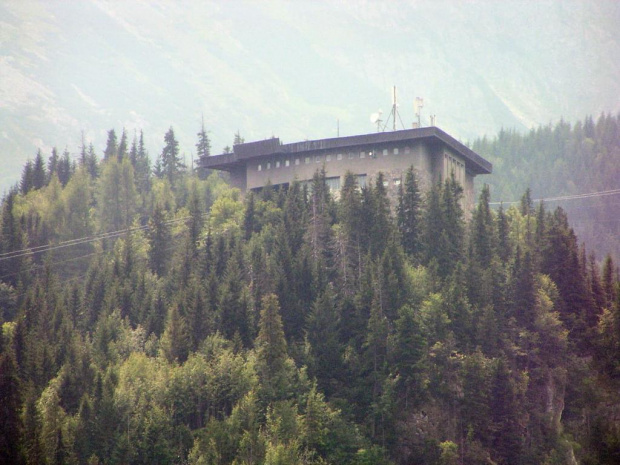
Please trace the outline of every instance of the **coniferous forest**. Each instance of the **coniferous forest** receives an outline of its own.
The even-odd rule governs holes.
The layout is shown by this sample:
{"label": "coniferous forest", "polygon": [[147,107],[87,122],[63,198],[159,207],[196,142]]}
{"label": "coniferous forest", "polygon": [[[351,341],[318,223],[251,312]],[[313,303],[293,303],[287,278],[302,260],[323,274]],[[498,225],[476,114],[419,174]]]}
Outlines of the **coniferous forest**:
{"label": "coniferous forest", "polygon": [[[483,187],[473,213],[461,210],[461,186],[451,178],[422,193],[413,168],[403,178],[398,198],[391,204],[381,178],[360,189],[353,175],[347,176],[336,199],[327,188],[324,171],[317,171],[310,186],[294,183],[286,190],[268,186],[243,198],[216,173],[196,173],[183,164],[172,127],[163,138],[161,153],[149,157],[140,133],[132,139],[111,129],[103,156],[85,145],[77,156],[39,153],[24,168],[22,181],[2,199],[0,241],[0,463],[18,464],[167,464],[615,464],[620,462],[620,287],[615,259],[591,255],[572,231],[565,211],[534,203],[526,191],[517,205],[491,210],[489,186]],[[199,155],[210,153],[210,141],[203,127],[195,144]]]}

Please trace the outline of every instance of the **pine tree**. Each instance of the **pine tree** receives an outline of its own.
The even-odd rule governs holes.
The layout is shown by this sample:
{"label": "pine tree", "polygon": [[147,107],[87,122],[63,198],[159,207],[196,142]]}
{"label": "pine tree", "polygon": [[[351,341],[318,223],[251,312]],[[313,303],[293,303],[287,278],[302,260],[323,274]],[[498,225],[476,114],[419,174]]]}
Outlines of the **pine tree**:
{"label": "pine tree", "polygon": [[20,183],[20,191],[22,195],[26,195],[28,192],[34,188],[34,165],[32,161],[28,160],[24,166]]}
{"label": "pine tree", "polygon": [[502,358],[497,361],[491,382],[490,405],[492,428],[492,441],[494,452],[493,459],[501,464],[517,464],[522,454],[524,432],[519,420],[520,416],[519,401],[511,374]]}
{"label": "pine tree", "polygon": [[257,357],[257,369],[261,385],[266,399],[281,399],[287,397],[290,384],[287,367],[288,357],[287,345],[284,335],[278,300],[274,294],[270,294],[263,297],[259,323],[259,332],[255,342]]}
{"label": "pine tree", "polygon": [[128,157],[128,143],[125,128],[123,128],[122,132],[121,139],[118,146],[117,153],[118,161],[121,162]]}
{"label": "pine tree", "polygon": [[417,179],[413,165],[406,172],[404,182],[400,184],[397,211],[397,221],[404,251],[415,261],[419,260],[421,251],[421,199]]}
{"label": "pine tree", "polygon": [[443,215],[441,241],[441,249],[438,261],[440,275],[445,276],[451,273],[455,266],[462,258],[463,252],[464,230],[463,212],[461,205],[461,199],[463,191],[461,186],[452,175],[446,182],[442,191],[441,208]]}
{"label": "pine tree", "polygon": [[180,313],[177,305],[173,305],[169,308],[166,324],[166,328],[162,336],[160,344],[164,355],[169,362],[184,363],[189,354],[190,342],[189,332],[185,318]]}
{"label": "pine tree", "polygon": [[59,158],[57,150],[55,146],[52,150],[52,153],[48,160],[47,177],[46,184],[50,183],[53,176],[58,174],[58,168]]}
{"label": "pine tree", "polygon": [[174,188],[178,179],[185,167],[181,160],[179,153],[179,144],[175,137],[172,126],[164,136],[165,145],[158,161],[158,165],[160,168],[160,177],[165,177],[169,181],[171,186]]}
{"label": "pine tree", "polygon": [[45,165],[42,154],[40,150],[38,150],[35,160],[33,170],[33,189],[40,189],[46,185],[47,173]]}
{"label": "pine tree", "polygon": [[118,150],[117,137],[114,129],[108,130],[108,135],[106,145],[104,152],[104,162],[118,156]]}
{"label": "pine tree", "polygon": [[0,351],[0,463],[7,464],[18,464],[22,462],[22,459],[20,451],[21,447],[22,423],[20,415],[21,403],[21,394],[20,385],[17,368],[14,358],[10,350],[5,350],[4,352]]}
{"label": "pine tree", "polygon": [[191,183],[188,202],[187,205],[189,212],[188,231],[189,243],[191,250],[192,258],[197,258],[198,253],[198,249],[205,220],[204,215],[204,209],[199,195],[197,182],[194,178]]}
{"label": "pine tree", "polygon": [[136,187],[139,193],[144,194],[149,192],[151,187],[151,170],[149,157],[144,145],[143,131],[141,129],[139,139],[136,146],[136,139],[134,136],[130,157],[134,170]]}
{"label": "pine tree", "polygon": [[249,316],[247,296],[244,288],[238,257],[232,257],[228,262],[219,291],[219,303],[218,307],[221,333],[229,339],[233,339],[234,333],[238,333],[245,347],[249,347],[251,342],[252,328]]}
{"label": "pine tree", "polygon": [[512,247],[509,235],[509,229],[508,220],[504,211],[502,203],[498,211],[496,219],[496,227],[498,239],[497,249],[500,260],[503,264],[508,264],[509,259],[512,255]]}
{"label": "pine tree", "polygon": [[368,223],[370,228],[370,248],[371,252],[374,257],[382,255],[387,245],[388,239],[391,235],[392,231],[392,226],[390,212],[390,204],[385,185],[385,178],[383,173],[379,172],[376,178],[374,187],[372,190],[373,213],[372,220]]}
{"label": "pine tree", "polygon": [[307,337],[311,345],[311,351],[314,359],[312,371],[316,377],[321,389],[328,397],[336,392],[342,370],[341,348],[338,338],[340,321],[337,307],[332,289],[328,286],[325,292],[316,299],[308,316],[306,325]]}
{"label": "pine tree", "polygon": [[163,209],[160,204],[156,204],[153,215],[149,221],[149,228],[147,234],[150,246],[148,255],[151,268],[153,272],[160,276],[164,276],[167,270],[169,257],[170,255],[169,250],[171,238],[171,232]]}
{"label": "pine tree", "polygon": [[86,161],[86,167],[92,179],[99,177],[99,169],[97,156],[95,152],[94,147],[91,142],[89,145]]}
{"label": "pine tree", "polygon": [[614,284],[617,279],[615,267],[612,257],[608,254],[605,259],[603,266],[603,272],[602,281],[603,291],[605,296],[605,300],[607,308],[610,308],[612,303],[614,299]]}
{"label": "pine tree", "polygon": [[489,186],[485,184],[480,195],[478,203],[473,216],[471,237],[473,253],[473,258],[483,270],[489,267],[495,253],[496,245],[495,241],[496,237],[494,220],[489,206],[490,198],[490,193]]}
{"label": "pine tree", "polygon": [[419,317],[411,306],[407,304],[401,307],[398,312],[398,318],[395,322],[396,336],[396,341],[394,351],[394,362],[403,387],[405,402],[405,409],[407,409],[409,402],[413,402],[414,405],[420,402],[424,396],[424,369],[423,362],[426,346],[426,342]]}
{"label": "pine tree", "polygon": [[196,143],[197,155],[199,157],[205,157],[210,156],[211,152],[211,143],[206,130],[204,126],[204,118],[202,121],[201,129],[199,133],[197,133],[198,138],[198,142]]}
{"label": "pine tree", "polygon": [[244,235],[245,240],[248,241],[252,235],[256,230],[255,206],[254,193],[250,191],[246,196],[246,206],[244,214],[243,226],[242,227]]}
{"label": "pine tree", "polygon": [[69,152],[65,148],[62,158],[58,161],[57,172],[58,178],[63,187],[68,183],[72,175],[75,170],[73,163],[71,160]]}

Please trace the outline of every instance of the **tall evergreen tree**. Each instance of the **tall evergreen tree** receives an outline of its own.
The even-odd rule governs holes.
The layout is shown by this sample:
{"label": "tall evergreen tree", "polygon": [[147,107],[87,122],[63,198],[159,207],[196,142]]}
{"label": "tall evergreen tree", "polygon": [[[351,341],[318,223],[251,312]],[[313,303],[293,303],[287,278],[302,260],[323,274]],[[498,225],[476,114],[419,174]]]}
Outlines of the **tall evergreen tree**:
{"label": "tall evergreen tree", "polygon": [[202,121],[201,130],[197,134],[198,138],[198,142],[196,143],[197,155],[199,157],[203,157],[210,156],[211,152],[211,143],[204,125],[204,118]]}
{"label": "tall evergreen tree", "polygon": [[34,188],[34,165],[32,161],[28,160],[24,166],[20,183],[20,192],[25,196],[28,192]]}
{"label": "tall evergreen tree", "polygon": [[275,295],[270,294],[263,297],[260,314],[259,331],[255,343],[257,354],[257,369],[260,381],[266,398],[271,400],[280,399],[287,397],[290,384],[287,367],[288,351],[283,329],[278,300]]}
{"label": "tall evergreen tree", "polygon": [[151,268],[153,272],[160,276],[164,276],[168,267],[168,262],[170,254],[169,250],[171,238],[171,234],[170,227],[166,219],[165,213],[161,205],[156,204],[153,215],[149,221],[148,238],[150,247],[148,255]]}
{"label": "tall evergreen tree", "polygon": [[118,148],[117,137],[114,129],[108,130],[108,135],[106,145],[104,152],[104,162],[118,156]]}
{"label": "tall evergreen tree", "polygon": [[172,126],[164,136],[165,145],[158,161],[161,172],[159,176],[167,178],[173,188],[175,187],[180,175],[185,168],[179,154],[179,144],[175,137]]}
{"label": "tall evergreen tree", "polygon": [[47,173],[42,153],[39,149],[35,158],[33,170],[33,189],[40,189],[46,185]]}
{"label": "tall evergreen tree", "polygon": [[386,187],[385,177],[383,173],[379,172],[377,176],[372,190],[373,212],[372,220],[369,224],[371,237],[371,253],[375,256],[381,256],[386,248],[388,240],[391,236],[392,230],[392,226],[390,212],[390,205]]}
{"label": "tall evergreen tree", "polygon": [[74,165],[70,157],[69,153],[65,148],[62,158],[59,159],[57,168],[57,172],[58,178],[63,187],[68,183],[75,169]]}
{"label": "tall evergreen tree", "polygon": [[328,397],[334,393],[338,387],[340,375],[343,369],[342,365],[341,348],[338,337],[339,331],[339,314],[332,289],[329,285],[325,292],[317,298],[307,319],[306,327],[308,340],[311,345],[311,350],[313,357],[313,365],[312,370],[322,390]]}
{"label": "tall evergreen tree", "polygon": [[58,170],[59,156],[56,147],[52,148],[52,153],[48,160],[47,175],[47,179],[46,184],[50,184],[49,183],[54,175],[58,175]]}
{"label": "tall evergreen tree", "polygon": [[123,128],[120,141],[118,146],[117,153],[118,160],[121,162],[128,157],[128,142],[126,133],[125,128]]}
{"label": "tall evergreen tree", "polygon": [[495,223],[489,206],[490,198],[490,191],[488,185],[484,185],[478,203],[473,216],[471,237],[473,254],[473,259],[484,269],[489,267],[495,253],[496,244]]}
{"label": "tall evergreen tree", "polygon": [[20,413],[21,405],[21,391],[17,368],[14,358],[10,350],[5,350],[4,352],[0,351],[0,463],[7,464],[18,464],[22,463],[21,448],[21,438],[23,433]]}
{"label": "tall evergreen tree", "polygon": [[404,250],[410,257],[416,261],[420,259],[421,247],[421,199],[416,174],[412,165],[406,172],[404,182],[400,182],[397,211],[397,222]]}

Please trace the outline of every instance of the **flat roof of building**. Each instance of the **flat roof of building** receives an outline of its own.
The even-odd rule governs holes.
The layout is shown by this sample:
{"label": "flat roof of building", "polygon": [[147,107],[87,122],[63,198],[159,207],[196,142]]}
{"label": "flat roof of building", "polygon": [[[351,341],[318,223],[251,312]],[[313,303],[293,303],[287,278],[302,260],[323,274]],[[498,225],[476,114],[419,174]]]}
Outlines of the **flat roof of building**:
{"label": "flat roof of building", "polygon": [[467,169],[477,174],[490,174],[492,170],[492,164],[451,136],[437,127],[420,128],[333,138],[282,144],[278,138],[272,138],[261,141],[252,142],[234,145],[233,152],[205,157],[201,157],[200,162],[201,167],[228,171],[245,165],[248,159],[262,158],[275,155],[300,154],[307,152],[328,151],[397,142],[416,141],[428,140],[432,143],[443,143],[464,158]]}

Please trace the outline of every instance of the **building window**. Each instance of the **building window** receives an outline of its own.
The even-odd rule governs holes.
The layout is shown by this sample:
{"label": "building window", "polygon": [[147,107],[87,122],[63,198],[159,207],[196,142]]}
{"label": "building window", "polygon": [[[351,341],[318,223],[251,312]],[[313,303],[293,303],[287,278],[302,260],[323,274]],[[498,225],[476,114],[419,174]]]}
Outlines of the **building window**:
{"label": "building window", "polygon": [[285,160],[285,167],[289,167],[290,165],[290,160],[286,159],[288,160]]}
{"label": "building window", "polygon": [[298,158],[295,159],[295,164],[296,166],[300,164],[300,159]]}
{"label": "building window", "polygon": [[305,157],[305,163],[308,164],[310,163],[310,157]]}
{"label": "building window", "polygon": [[327,155],[326,156],[326,160],[327,162],[331,161],[331,155],[329,154]]}
{"label": "building window", "polygon": [[405,148],[405,154],[409,154],[410,152],[410,148],[411,147],[407,146]]}
{"label": "building window", "polygon": [[320,163],[321,161],[321,156],[317,155],[316,157],[315,155],[315,161],[316,163]]}
{"label": "building window", "polygon": [[389,182],[387,181],[383,181],[383,185],[384,187],[388,187],[389,186]]}
{"label": "building window", "polygon": [[383,149],[383,156],[387,156],[388,154],[388,149]]}
{"label": "building window", "polygon": [[354,157],[354,153],[353,152],[349,152],[348,154],[348,158],[351,159],[355,158]]}
{"label": "building window", "polygon": [[395,178],[394,180],[393,178],[393,183],[395,186],[399,186],[401,183],[401,179],[399,178]]}
{"label": "building window", "polygon": [[267,168],[267,170],[271,169],[271,162],[267,162],[266,170]]}
{"label": "building window", "polygon": [[399,153],[399,148],[395,147],[393,150],[393,154],[396,155],[400,154]]}
{"label": "building window", "polygon": [[358,187],[361,189],[361,188],[365,188],[367,184],[367,175],[365,174],[361,174],[363,175],[356,175]]}
{"label": "building window", "polygon": [[280,161],[276,161],[275,166],[276,168],[280,168]]}
{"label": "building window", "polygon": [[340,190],[340,177],[329,177],[331,178],[326,178],[326,185],[332,193]]}
{"label": "building window", "polygon": [[364,151],[361,151],[360,154],[360,158],[365,158],[366,155]]}
{"label": "building window", "polygon": [[342,160],[343,156],[342,153],[338,153],[340,154],[337,154],[337,160]]}
{"label": "building window", "polygon": [[257,169],[259,172],[262,171],[262,165],[260,164],[259,163]]}

